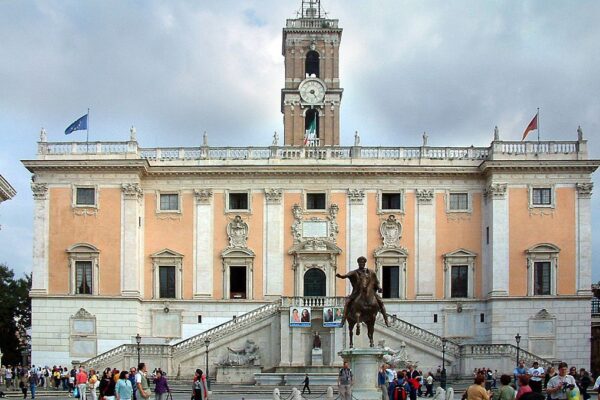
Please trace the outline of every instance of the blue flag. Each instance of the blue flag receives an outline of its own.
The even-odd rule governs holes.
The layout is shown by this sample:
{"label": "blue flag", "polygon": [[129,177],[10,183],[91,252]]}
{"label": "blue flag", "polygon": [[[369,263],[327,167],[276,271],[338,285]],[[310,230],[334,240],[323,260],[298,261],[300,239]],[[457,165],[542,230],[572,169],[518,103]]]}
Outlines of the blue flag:
{"label": "blue flag", "polygon": [[65,133],[67,135],[75,131],[80,130],[87,130],[88,116],[88,114],[85,114],[85,115],[81,117],[70,125],[70,126],[66,128]]}

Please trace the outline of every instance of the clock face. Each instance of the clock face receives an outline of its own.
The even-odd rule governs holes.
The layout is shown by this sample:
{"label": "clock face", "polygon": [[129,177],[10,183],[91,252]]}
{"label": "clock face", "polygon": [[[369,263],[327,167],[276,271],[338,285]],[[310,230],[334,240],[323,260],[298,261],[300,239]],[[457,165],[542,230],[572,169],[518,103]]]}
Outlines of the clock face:
{"label": "clock face", "polygon": [[303,100],[308,103],[311,104],[321,103],[323,101],[325,93],[325,88],[323,84],[318,80],[313,79],[311,80],[306,80],[302,82],[299,88],[300,94]]}

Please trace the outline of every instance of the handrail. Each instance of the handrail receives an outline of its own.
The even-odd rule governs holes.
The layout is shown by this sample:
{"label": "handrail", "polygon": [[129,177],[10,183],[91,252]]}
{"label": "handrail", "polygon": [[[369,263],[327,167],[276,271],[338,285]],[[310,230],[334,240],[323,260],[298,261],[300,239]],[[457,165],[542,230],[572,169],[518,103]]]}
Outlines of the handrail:
{"label": "handrail", "polygon": [[[507,344],[465,344],[461,345],[461,355],[499,355],[510,356],[516,360],[517,352],[517,348],[515,345],[506,343]],[[552,361],[536,355],[519,347],[519,359],[523,361],[528,365],[529,365],[536,361],[541,365],[553,365]]]}

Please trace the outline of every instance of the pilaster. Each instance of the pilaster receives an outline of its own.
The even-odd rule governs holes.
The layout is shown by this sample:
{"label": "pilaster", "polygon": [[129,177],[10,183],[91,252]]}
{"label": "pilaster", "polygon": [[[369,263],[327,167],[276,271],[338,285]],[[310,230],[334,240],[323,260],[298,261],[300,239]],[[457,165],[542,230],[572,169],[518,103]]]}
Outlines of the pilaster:
{"label": "pilaster", "polygon": [[196,189],[194,192],[196,204],[195,239],[196,237],[195,250],[195,260],[193,294],[194,298],[203,298],[212,297],[213,293],[213,276],[214,226],[213,191],[210,189]]}
{"label": "pilaster", "polygon": [[507,296],[509,293],[509,205],[507,183],[490,183],[486,189],[485,194],[491,205],[489,209],[491,225],[490,230],[490,238],[492,273],[491,279],[492,283],[490,296],[494,297],[499,296]]}
{"label": "pilaster", "polygon": [[264,293],[265,297],[275,297],[283,295],[283,290],[284,284],[283,279],[284,253],[284,245],[283,241],[284,235],[284,211],[282,201],[282,190],[274,188],[265,189],[265,197],[264,242],[264,247],[266,256],[264,260],[265,267],[263,270]]}
{"label": "pilaster", "polygon": [[433,298],[435,291],[436,239],[435,234],[436,230],[435,193],[434,189],[416,189],[417,207],[416,205],[415,227],[416,233],[415,237],[417,250],[416,255],[416,295],[417,299],[429,299]]}
{"label": "pilaster", "polygon": [[48,294],[48,260],[49,238],[49,209],[48,188],[47,184],[41,183],[32,183],[31,188],[33,193],[34,203],[33,238],[32,283],[31,294]]}
{"label": "pilaster", "polygon": [[[348,270],[357,269],[357,259],[361,256],[367,257],[367,219],[365,193],[363,189],[349,189],[347,194],[348,196],[348,226],[347,230],[349,247],[347,265]],[[347,286],[349,287],[349,282]]]}
{"label": "pilaster", "polygon": [[591,237],[592,233],[591,224],[591,198],[593,186],[592,182],[576,183],[577,197],[577,214],[576,218],[577,252],[576,278],[577,286],[577,295],[591,295],[591,282],[592,284],[591,269],[592,246]]}
{"label": "pilaster", "polygon": [[143,195],[143,191],[138,183],[126,183],[121,186],[122,192],[121,233],[121,292],[123,297],[136,297],[141,295],[142,288],[140,279],[143,266],[142,258],[140,250],[141,230],[141,212],[140,201]]}

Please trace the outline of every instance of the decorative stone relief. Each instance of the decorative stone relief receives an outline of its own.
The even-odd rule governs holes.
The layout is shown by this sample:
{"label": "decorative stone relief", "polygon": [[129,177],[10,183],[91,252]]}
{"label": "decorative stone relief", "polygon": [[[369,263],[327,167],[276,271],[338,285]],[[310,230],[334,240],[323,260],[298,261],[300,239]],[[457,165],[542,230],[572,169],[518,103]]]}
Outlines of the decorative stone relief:
{"label": "decorative stone relief", "polygon": [[364,190],[360,189],[349,189],[347,194],[350,202],[350,204],[363,204],[364,200],[365,194]]}
{"label": "decorative stone relief", "polygon": [[399,241],[402,235],[402,226],[400,222],[396,220],[395,215],[390,215],[387,219],[381,222],[380,228],[380,232],[382,237],[383,243],[383,248],[390,247],[396,248],[400,246]]}
{"label": "decorative stone relief", "polygon": [[303,213],[302,208],[297,204],[293,204],[292,211],[294,219],[294,223],[292,225],[292,234],[294,239],[294,243],[299,243],[302,239],[302,223]]}
{"label": "decorative stone relief", "polygon": [[492,184],[488,185],[484,192],[484,196],[500,199],[504,199],[506,196],[507,188],[507,184],[505,183],[490,183]]}
{"label": "decorative stone relief", "polygon": [[247,248],[248,230],[248,224],[242,220],[241,215],[236,215],[233,220],[228,223],[227,227],[227,231],[229,242],[229,248]]}
{"label": "decorative stone relief", "polygon": [[125,183],[127,184],[122,184],[121,188],[125,199],[139,199],[143,196],[143,192],[139,184],[135,183]]}
{"label": "decorative stone relief", "polygon": [[328,218],[329,222],[329,238],[334,244],[336,241],[338,232],[339,232],[338,224],[336,220],[337,215],[339,211],[339,207],[335,204],[331,204],[330,208],[329,209],[329,214]]}
{"label": "decorative stone relief", "polygon": [[529,215],[532,216],[539,216],[543,217],[547,216],[554,217],[554,208],[529,208]]}
{"label": "decorative stone relief", "polygon": [[432,189],[417,189],[416,192],[417,202],[420,204],[432,204],[433,196],[434,198],[434,190]]}
{"label": "decorative stone relief", "polygon": [[98,208],[84,208],[80,209],[73,209],[73,214],[77,216],[81,216],[85,217],[90,216],[97,216],[98,212]]}
{"label": "decorative stone relief", "polygon": [[194,189],[194,193],[197,203],[202,204],[210,204],[211,200],[213,196],[213,192],[212,189]]}
{"label": "decorative stone relief", "polygon": [[[311,228],[311,232],[315,232],[318,231],[327,236],[321,236],[321,234],[317,236],[312,235],[308,236],[312,238],[316,237],[329,240],[333,243],[335,243],[337,239],[337,235],[339,231],[339,227],[336,219],[339,211],[339,208],[337,204],[331,204],[329,208],[329,213],[326,220],[314,217],[307,221],[307,228]],[[298,204],[294,204],[292,211],[294,218],[294,222],[291,227],[295,245],[306,239],[304,228],[305,221],[303,221],[303,216],[304,212]],[[327,222],[327,229],[322,229],[322,224]]]}
{"label": "decorative stone relief", "polygon": [[47,198],[48,187],[47,184],[41,183],[31,183],[31,187],[33,194],[34,200],[46,200]]}
{"label": "decorative stone relief", "polygon": [[265,194],[266,200],[268,204],[279,204],[281,203],[282,195],[282,189],[270,188],[269,189],[265,189]]}
{"label": "decorative stone relief", "polygon": [[236,366],[259,365],[261,364],[259,351],[259,346],[255,344],[254,340],[248,339],[244,345],[244,347],[239,349],[234,349],[227,346],[227,352],[222,358],[218,365],[225,366]]}
{"label": "decorative stone relief", "polygon": [[591,183],[577,183],[576,186],[578,197],[581,198],[587,199],[591,198],[593,187],[593,183],[589,182]]}

